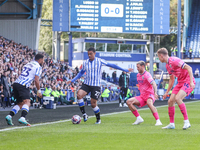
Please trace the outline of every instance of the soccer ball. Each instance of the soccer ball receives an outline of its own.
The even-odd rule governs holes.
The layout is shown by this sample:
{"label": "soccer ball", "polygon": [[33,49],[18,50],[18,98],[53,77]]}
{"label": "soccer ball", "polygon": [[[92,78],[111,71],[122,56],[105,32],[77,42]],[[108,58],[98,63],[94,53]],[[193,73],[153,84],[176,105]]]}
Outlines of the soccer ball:
{"label": "soccer ball", "polygon": [[80,124],[81,120],[81,117],[78,115],[74,115],[72,118],[72,123],[75,124]]}

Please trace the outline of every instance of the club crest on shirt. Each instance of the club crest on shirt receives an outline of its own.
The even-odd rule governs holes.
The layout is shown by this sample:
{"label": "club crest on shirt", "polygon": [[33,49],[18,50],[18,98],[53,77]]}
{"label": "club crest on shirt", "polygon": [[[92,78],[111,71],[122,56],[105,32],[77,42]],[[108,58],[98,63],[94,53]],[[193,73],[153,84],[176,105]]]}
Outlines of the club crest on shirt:
{"label": "club crest on shirt", "polygon": [[142,76],[142,79],[144,79],[144,76]]}

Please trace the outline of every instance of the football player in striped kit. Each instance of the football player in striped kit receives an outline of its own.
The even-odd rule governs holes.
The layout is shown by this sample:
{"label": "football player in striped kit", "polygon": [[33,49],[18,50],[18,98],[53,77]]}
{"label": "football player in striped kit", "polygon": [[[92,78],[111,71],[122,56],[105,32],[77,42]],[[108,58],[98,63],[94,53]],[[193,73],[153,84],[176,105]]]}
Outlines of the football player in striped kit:
{"label": "football player in striped kit", "polygon": [[103,65],[117,69],[127,72],[132,72],[133,70],[132,68],[126,69],[124,69],[114,64],[109,63],[104,60],[100,58],[95,57],[96,52],[94,48],[92,48],[92,47],[88,49],[88,55],[89,59],[88,59],[85,61],[84,61],[82,69],[77,76],[73,79],[67,82],[67,84],[71,84],[70,83],[75,81],[78,79],[86,72],[84,83],[80,89],[77,94],[78,103],[81,111],[83,115],[84,122],[86,122],[88,117],[88,116],[85,111],[85,106],[83,98],[86,95],[91,92],[91,105],[96,116],[96,124],[100,124],[101,123],[100,114],[100,110],[98,106],[97,105],[97,101],[101,93],[100,92],[101,77],[102,75],[101,69]]}
{"label": "football player in striped kit", "polygon": [[14,97],[15,97],[17,101],[17,105],[15,105],[8,115],[7,115],[5,119],[6,119],[8,125],[14,125],[12,122],[12,118],[20,109],[22,110],[21,115],[21,116],[18,121],[20,121],[18,122],[27,126],[31,126],[30,123],[27,122],[25,118],[29,111],[30,103],[30,94],[29,87],[34,79],[38,91],[37,92],[38,97],[42,98],[42,94],[41,93],[39,79],[42,72],[42,66],[44,61],[44,57],[42,54],[38,54],[35,56],[35,60],[28,63],[24,66],[21,74],[15,82],[14,81],[13,87]]}

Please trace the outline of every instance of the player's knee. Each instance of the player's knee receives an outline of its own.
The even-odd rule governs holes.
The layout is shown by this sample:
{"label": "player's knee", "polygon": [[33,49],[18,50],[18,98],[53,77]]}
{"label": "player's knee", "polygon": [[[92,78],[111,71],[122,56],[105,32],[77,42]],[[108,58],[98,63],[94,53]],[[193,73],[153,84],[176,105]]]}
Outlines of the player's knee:
{"label": "player's knee", "polygon": [[152,103],[148,101],[147,100],[147,105],[148,107],[152,106]]}
{"label": "player's knee", "polygon": [[177,96],[175,97],[175,101],[178,105],[182,103],[183,99],[182,99]]}
{"label": "player's knee", "polygon": [[91,107],[94,108],[97,106],[94,102],[93,105],[91,102]]}
{"label": "player's knee", "polygon": [[82,95],[78,93],[77,96],[77,98],[78,100],[83,98],[83,96]]}
{"label": "player's knee", "polygon": [[126,103],[128,104],[126,105],[131,105],[135,104],[135,100],[129,99],[128,99]]}
{"label": "player's knee", "polygon": [[176,94],[175,99],[175,100],[177,103],[180,99],[181,100]]}
{"label": "player's knee", "polygon": [[127,105],[130,105],[131,104],[131,100],[129,98],[126,102]]}
{"label": "player's knee", "polygon": [[23,104],[25,104],[29,106],[30,107],[31,106],[30,101],[31,100],[27,99],[23,101]]}
{"label": "player's knee", "polygon": [[91,107],[94,108],[97,106],[96,102],[92,102],[91,100]]}
{"label": "player's knee", "polygon": [[173,100],[171,99],[168,100],[168,105],[173,105]]}

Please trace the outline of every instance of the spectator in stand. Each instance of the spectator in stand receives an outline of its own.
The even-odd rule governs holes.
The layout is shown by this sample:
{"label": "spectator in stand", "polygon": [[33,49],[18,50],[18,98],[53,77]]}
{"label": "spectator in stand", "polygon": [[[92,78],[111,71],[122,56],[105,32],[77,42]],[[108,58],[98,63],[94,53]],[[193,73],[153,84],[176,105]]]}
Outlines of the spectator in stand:
{"label": "spectator in stand", "polygon": [[59,101],[60,95],[55,86],[53,86],[52,89],[51,96],[55,97],[54,98],[54,103],[57,103]]}
{"label": "spectator in stand", "polygon": [[5,71],[4,74],[1,75],[1,83],[3,86],[3,90],[4,100],[2,100],[6,102],[6,106],[11,106],[10,97],[11,96],[9,87],[8,82],[8,80],[6,76],[6,75]]}
{"label": "spectator in stand", "polygon": [[0,85],[0,107],[3,107],[5,109],[4,95],[3,92],[3,85]]}
{"label": "spectator in stand", "polygon": [[174,49],[175,48],[171,47],[171,56],[174,56]]}
{"label": "spectator in stand", "polygon": [[177,58],[178,50],[177,46],[176,45],[174,48],[174,54]]}
{"label": "spectator in stand", "polygon": [[[0,36],[0,74],[5,73],[5,77],[11,80],[8,80],[8,84],[11,85],[18,77],[21,73],[23,66],[28,62],[34,59],[34,55],[35,56],[37,52],[36,51],[29,48],[27,47],[29,46],[23,46],[20,42],[19,44],[12,41],[6,39]],[[40,87],[44,87],[44,85],[49,86],[54,86],[58,87],[59,86],[65,89],[63,90],[67,90],[66,82],[76,75],[79,71],[76,67],[76,70],[75,70],[69,67],[68,68],[68,63],[66,63],[58,61],[56,62],[46,54],[42,53],[45,57],[45,61],[43,65],[43,72],[40,79],[40,83],[41,83]],[[77,80],[76,83],[77,89],[78,87],[79,89],[82,84],[83,80]],[[57,78],[58,75],[58,80]]]}
{"label": "spectator in stand", "polygon": [[115,70],[112,74],[113,83],[116,84],[117,82],[116,72]]}
{"label": "spectator in stand", "polygon": [[125,96],[126,98],[128,87],[129,89],[129,77],[125,71],[123,71],[119,78],[119,82],[120,92],[119,103],[119,107],[125,106],[123,107],[128,107],[126,103]]}
{"label": "spectator in stand", "polygon": [[196,68],[194,76],[195,78],[199,78],[199,70],[200,69]]}
{"label": "spectator in stand", "polygon": [[186,50],[184,46],[183,51],[183,57],[182,55],[183,59],[185,59],[186,54]]}
{"label": "spectator in stand", "polygon": [[108,101],[110,91],[106,86],[105,89],[101,95],[101,98],[102,102],[108,102],[109,100]]}
{"label": "spectator in stand", "polygon": [[103,70],[102,77],[103,80],[106,80],[106,74],[105,70]]}
{"label": "spectator in stand", "polygon": [[193,52],[192,48],[189,49],[190,59],[192,59],[192,52]]}
{"label": "spectator in stand", "polygon": [[18,77],[18,74],[16,70],[16,69],[15,67],[12,73],[13,75],[17,75]]}
{"label": "spectator in stand", "polygon": [[79,72],[79,70],[77,65],[75,69],[78,74]]}
{"label": "spectator in stand", "polygon": [[57,77],[57,81],[63,81],[63,80],[59,74]]}
{"label": "spectator in stand", "polygon": [[72,91],[73,93],[74,91],[74,86],[73,83],[70,87],[70,88]]}
{"label": "spectator in stand", "polygon": [[107,76],[107,81],[110,82],[110,77],[108,73]]}

